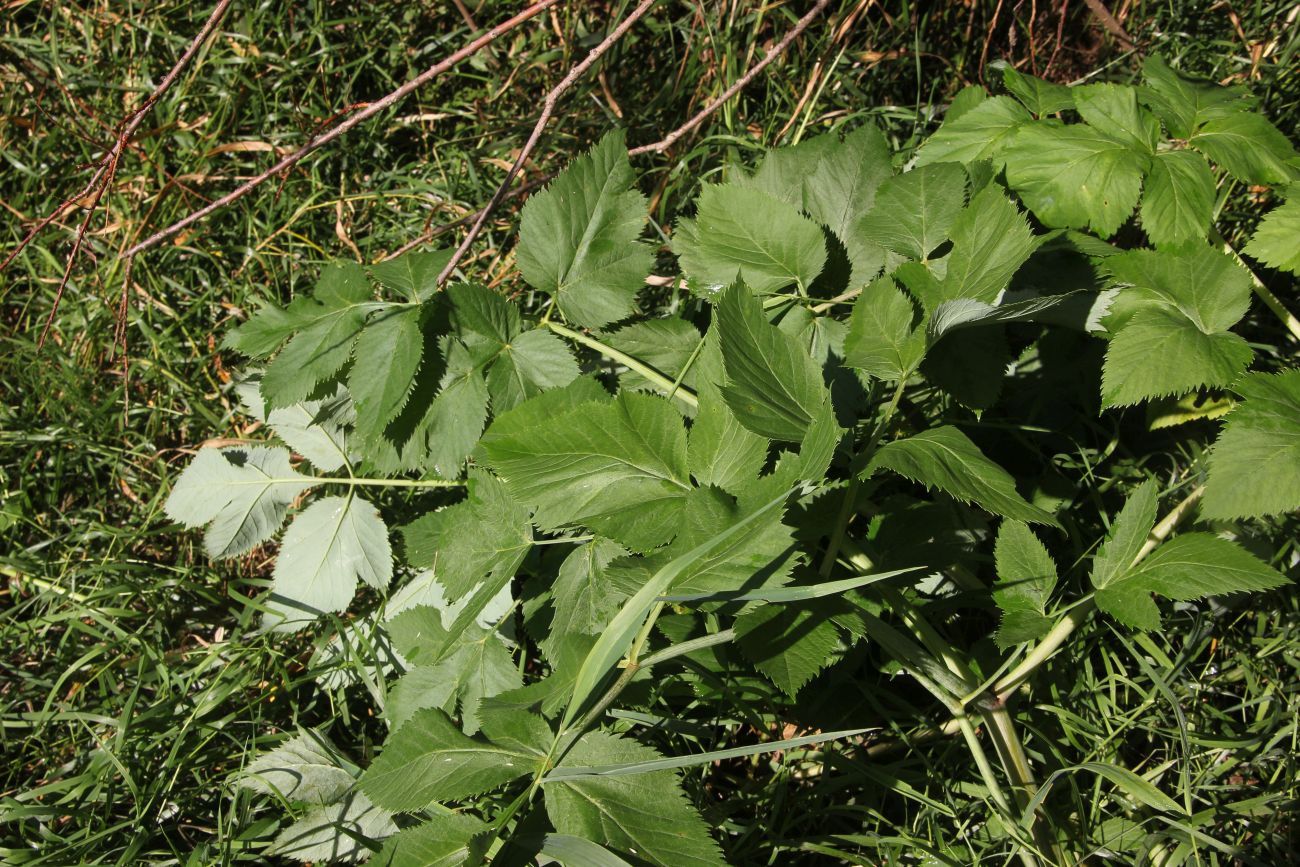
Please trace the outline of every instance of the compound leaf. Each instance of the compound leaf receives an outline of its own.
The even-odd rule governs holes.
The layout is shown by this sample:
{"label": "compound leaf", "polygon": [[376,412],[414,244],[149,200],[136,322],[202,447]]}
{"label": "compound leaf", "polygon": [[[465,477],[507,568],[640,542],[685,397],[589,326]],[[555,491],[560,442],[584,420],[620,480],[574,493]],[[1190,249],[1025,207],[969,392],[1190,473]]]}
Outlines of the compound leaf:
{"label": "compound leaf", "polygon": [[808,287],[823,269],[827,256],[824,238],[818,225],[800,214],[796,206],[777,199],[758,189],[735,184],[705,185],[698,201],[698,212],[690,230],[678,234],[673,243],[674,252],[680,257],[682,269],[694,282],[712,293],[732,284],[739,277],[757,293],[769,294],[792,284]]}
{"label": "compound leaf", "polygon": [[913,328],[916,310],[911,300],[889,277],[881,277],[868,286],[855,302],[845,343],[845,363],[884,381],[897,381],[908,375],[919,364],[925,349],[925,330]]}
{"label": "compound leaf", "polygon": [[917,154],[916,163],[917,167],[937,163],[950,162],[967,164],[980,160],[992,160],[996,166],[1001,165],[1000,153],[1021,124],[1032,121],[1028,111],[1010,97],[996,96],[987,99],[955,119],[948,120],[922,145]]}
{"label": "compound leaf", "polygon": [[267,540],[278,530],[292,501],[317,482],[296,472],[289,465],[288,449],[254,446],[245,448],[201,449],[177,481],[165,505],[166,515],[190,528],[212,522],[205,536],[205,549],[210,557],[218,558],[238,555]]}
{"label": "compound leaf", "polygon": [[1252,112],[1241,112],[1214,118],[1204,123],[1188,141],[1190,146],[1200,151],[1238,179],[1249,184],[1281,184],[1295,180],[1298,171],[1289,163],[1297,158],[1296,152],[1285,135],[1263,116]]}
{"label": "compound leaf", "polygon": [[590,152],[574,160],[547,189],[530,197],[523,209],[516,253],[521,274],[533,287],[556,296],[559,308],[569,320],[591,327],[600,327],[632,313],[636,295],[653,265],[653,250],[637,240],[646,219],[646,198],[632,187],[634,179],[621,129],[606,134]]}
{"label": "compound leaf", "polygon": [[423,356],[424,336],[421,324],[421,311],[417,308],[395,308],[378,313],[360,333],[354,348],[355,359],[348,375],[348,389],[357,407],[358,419],[367,431],[377,434],[401,411],[410,393]]}
{"label": "compound leaf", "polygon": [[1184,150],[1157,153],[1152,160],[1143,195],[1140,212],[1142,224],[1148,236],[1157,247],[1176,247],[1197,242],[1203,243],[1212,217],[1215,195],[1214,177],[1205,161],[1195,153]]}
{"label": "compound leaf", "polygon": [[1268,213],[1260,223],[1244,252],[1271,267],[1300,274],[1300,219],[1300,183],[1288,188],[1288,197],[1285,202]]}
{"label": "compound leaf", "polygon": [[949,162],[923,166],[888,179],[879,186],[873,208],[856,223],[856,230],[872,241],[896,253],[918,261],[925,259],[948,237],[948,233],[964,205],[967,178],[965,170],[958,164]]}
{"label": "compound leaf", "polygon": [[286,532],[273,573],[273,597],[268,607],[285,615],[288,627],[301,626],[304,612],[312,617],[319,613],[342,611],[354,597],[358,578],[378,590],[386,589],[392,577],[392,554],[386,527],[376,508],[369,502],[351,495],[320,498],[299,513]]}

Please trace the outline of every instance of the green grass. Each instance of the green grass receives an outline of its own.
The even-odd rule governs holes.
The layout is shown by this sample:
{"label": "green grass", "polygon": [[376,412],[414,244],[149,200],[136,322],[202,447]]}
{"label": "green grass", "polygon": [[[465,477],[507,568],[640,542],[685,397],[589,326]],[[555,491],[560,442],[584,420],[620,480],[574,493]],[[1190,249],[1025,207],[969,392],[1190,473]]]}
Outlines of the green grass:
{"label": "green grass", "polygon": [[[133,272],[124,359],[114,348],[115,316],[123,275],[115,254],[270,164],[272,148],[292,148],[347,106],[382,95],[466,41],[470,29],[451,4],[236,2],[217,35],[148,119],[96,219],[44,347],[37,347],[80,212],[61,218],[0,276],[0,496],[0,862],[19,864],[222,864],[259,861],[281,811],[227,785],[231,774],[299,724],[323,726],[363,764],[382,733],[364,687],[343,682],[351,662],[314,653],[323,639],[259,635],[254,599],[269,583],[270,551],[215,565],[160,514],[169,481],[204,438],[247,434],[226,393],[228,359],[214,348],[228,326],[264,299],[289,299],[331,257],[371,259],[484,204],[529,130],[542,95],[630,3],[562,5],[230,208],[141,258]],[[1134,639],[1097,622],[1043,672],[1021,714],[1033,760],[1047,769],[1104,759],[1147,773],[1180,802],[1191,791],[1216,805],[1173,827],[1145,825],[1164,864],[1283,864],[1300,848],[1296,823],[1300,700],[1300,597],[1280,591],[1247,610],[1184,610],[1160,634]],[[722,724],[706,715],[660,729],[666,750],[722,749],[791,724],[812,729],[850,717],[902,743],[884,752],[737,761],[690,782],[726,836],[732,863],[978,864],[990,847],[980,783],[960,738],[920,738],[931,702],[864,653],[860,696],[819,695],[814,683],[797,709],[775,692],[752,697],[750,717]],[[843,0],[758,81],[667,156],[638,163],[663,233],[703,180],[767,147],[871,118],[903,149],[934,124],[933,109],[1001,57],[1065,81],[1088,74],[1129,79],[1136,65],[1098,34],[1082,3],[1072,3],[1057,44],[1054,4],[872,3]],[[80,183],[130,101],[146,95],[202,23],[209,8],[177,3],[18,3],[0,15],[0,257]],[[808,4],[663,2],[600,67],[569,94],[524,179],[551,171],[613,124],[625,123],[632,145],[659,139],[720,91],[789,27]],[[1209,77],[1251,84],[1280,128],[1294,130],[1300,115],[1300,30],[1288,1],[1239,4],[1239,34],[1224,3],[1138,0],[1124,21],[1132,35]],[[1120,806],[1094,776],[1063,776],[1047,803],[1090,841],[1125,832]],[[476,247],[472,267],[496,284],[514,286],[508,207]],[[1111,429],[1075,455],[1106,477],[1168,474],[1104,452]],[[1255,530],[1282,568],[1296,562],[1296,519]],[[1250,227],[1262,209],[1246,190],[1234,192],[1224,210],[1230,229]],[[1295,283],[1270,277],[1273,290],[1300,309]],[[480,24],[505,17],[498,3],[475,7]],[[653,685],[680,707],[677,679]],[[220,151],[233,141],[261,149]],[[941,600],[926,615],[943,622]]]}

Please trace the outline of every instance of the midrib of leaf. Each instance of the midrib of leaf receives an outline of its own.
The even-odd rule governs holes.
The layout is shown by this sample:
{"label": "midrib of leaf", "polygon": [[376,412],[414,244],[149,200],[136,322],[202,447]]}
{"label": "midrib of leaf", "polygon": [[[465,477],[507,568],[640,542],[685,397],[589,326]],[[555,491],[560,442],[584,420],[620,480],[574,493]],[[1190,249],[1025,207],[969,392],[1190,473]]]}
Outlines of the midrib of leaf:
{"label": "midrib of leaf", "polygon": [[318,561],[311,573],[310,584],[314,587],[335,544],[340,537],[343,525],[350,511],[354,495],[349,491],[343,506],[339,511],[336,522],[329,535],[327,544],[318,548]]}

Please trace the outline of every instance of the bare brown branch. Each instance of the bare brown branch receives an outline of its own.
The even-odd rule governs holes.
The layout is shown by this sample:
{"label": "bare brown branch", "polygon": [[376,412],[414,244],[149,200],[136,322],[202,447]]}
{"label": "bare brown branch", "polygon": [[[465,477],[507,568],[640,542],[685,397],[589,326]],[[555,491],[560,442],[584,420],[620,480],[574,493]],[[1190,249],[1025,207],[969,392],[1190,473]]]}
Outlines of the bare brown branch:
{"label": "bare brown branch", "polygon": [[[530,135],[503,181],[487,204],[478,214],[470,230],[438,277],[437,284],[443,285],[479,234],[487,220],[506,195],[514,179],[535,148],[545,127],[549,121],[561,96],[613,45],[652,7],[657,0],[642,0],[635,9],[607,34],[603,40],[579,63],[574,66],[566,75],[544,98],[542,110]],[[829,0],[821,0],[822,6]]]}
{"label": "bare brown branch", "polygon": [[764,69],[787,49],[812,22],[824,11],[831,0],[819,0],[764,57],[720,95],[684,124],[657,142],[636,147],[629,150],[629,155],[633,156],[652,152],[660,154],[689,132],[694,129],[746,86]]}
{"label": "bare brown branch", "polygon": [[151,235],[125,251],[122,255],[129,258],[153,247],[177,233],[241,198],[271,178],[291,167],[316,150],[343,135],[368,119],[392,106],[414,91],[478,51],[502,35],[556,4],[560,0],[541,0],[511,18],[497,25],[424,72],[327,131],[310,139],[306,145],[282,159],[273,166],[233,190],[167,227]]}

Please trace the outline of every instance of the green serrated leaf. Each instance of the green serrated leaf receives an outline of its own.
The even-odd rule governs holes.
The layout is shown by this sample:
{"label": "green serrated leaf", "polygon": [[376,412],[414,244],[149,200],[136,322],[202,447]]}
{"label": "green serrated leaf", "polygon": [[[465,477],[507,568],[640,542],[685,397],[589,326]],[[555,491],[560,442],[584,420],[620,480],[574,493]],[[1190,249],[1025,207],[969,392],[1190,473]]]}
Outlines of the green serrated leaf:
{"label": "green serrated leaf", "polygon": [[1152,159],[1140,209],[1142,225],[1151,241],[1158,247],[1176,247],[1198,242],[1204,243],[1212,217],[1216,192],[1214,178],[1206,162],[1197,154],[1185,150],[1158,153]]}
{"label": "green serrated leaf", "polygon": [[729,382],[720,392],[741,424],[756,433],[774,440],[801,442],[813,419],[820,414],[822,405],[829,401],[829,393],[824,383],[821,370],[797,340],[769,323],[758,300],[742,285],[736,284],[726,291],[716,309],[721,351]]}
{"label": "green serrated leaf", "polygon": [[1205,386],[1222,387],[1230,385],[1243,373],[1253,357],[1253,352],[1242,336],[1229,332],[1206,333],[1187,317],[1167,309],[1153,309],[1138,312],[1108,344],[1102,379],[1102,398],[1104,407],[1114,407],[1132,405],[1148,399],[1183,393]]}
{"label": "green serrated leaf", "polygon": [[392,554],[386,527],[374,505],[353,495],[325,497],[315,501],[296,517],[285,534],[273,574],[273,595],[267,607],[283,616],[282,628],[299,628],[322,612],[338,612],[346,608],[354,596],[358,578],[378,590],[386,589],[392,577]]}
{"label": "green serrated leaf", "polygon": [[1130,86],[1108,83],[1099,83],[1072,88],[1076,110],[1092,129],[1142,154],[1153,155],[1159,136],[1159,126],[1156,119],[1138,105],[1136,89]]}
{"label": "green serrated leaf", "polygon": [[[552,639],[575,633],[598,635],[627,597],[608,580],[606,570],[610,563],[628,553],[621,545],[606,539],[597,538],[574,549],[559,567],[552,589],[552,607],[554,611],[550,629]],[[554,645],[553,639],[541,643],[544,650]]]}
{"label": "green serrated leaf", "polygon": [[480,820],[464,813],[447,813],[433,816],[419,825],[405,829],[386,840],[384,846],[371,863],[380,867],[458,867],[465,864],[477,864],[484,858],[492,839],[489,826]]}
{"label": "green serrated leaf", "polygon": [[857,222],[855,229],[872,241],[896,253],[918,261],[927,258],[948,236],[949,231],[964,206],[967,177],[965,170],[957,163],[938,163],[924,166],[886,180],[877,190],[874,208]]}
{"label": "green serrated leaf", "polygon": [[870,284],[855,302],[845,343],[845,363],[884,381],[899,381],[915,369],[925,352],[925,330],[913,328],[917,313],[912,302],[889,277],[882,277]]}
{"label": "green serrated leaf", "polygon": [[1047,605],[1057,582],[1056,564],[1042,543],[1027,525],[1018,521],[1003,521],[994,547],[997,579],[993,589],[993,599],[1003,615],[995,641],[1004,649],[1042,636],[1052,627],[1052,620],[1047,615]]}
{"label": "green serrated leaf", "polygon": [[[660,373],[671,382],[682,376],[681,383],[691,390],[695,388],[697,367],[686,368],[700,348],[701,335],[693,324],[681,318],[671,317],[635,323],[609,333],[603,339],[608,345],[637,359]],[[635,371],[629,370],[620,373],[620,388],[662,392],[662,386],[648,380]]]}
{"label": "green serrated leaf", "polygon": [[1210,454],[1209,471],[1202,511],[1207,518],[1231,520],[1281,514],[1300,509],[1300,371],[1291,370],[1276,374],[1249,374],[1233,388],[1245,399],[1227,417],[1227,423]]}
{"label": "green serrated leaf", "polygon": [[834,651],[839,642],[838,630],[817,603],[796,603],[781,606],[769,605],[759,607],[737,618],[735,627],[741,649],[753,662],[755,667],[791,698],[795,697],[801,688],[819,672],[834,660]]}
{"label": "green serrated leaf", "polygon": [[1098,590],[1095,598],[1099,607],[1130,627],[1146,630],[1159,628],[1159,617],[1149,599],[1152,593],[1176,600],[1188,600],[1215,595],[1271,589],[1286,584],[1286,578],[1236,544],[1207,533],[1187,533],[1161,545],[1155,552],[1107,586]]}
{"label": "green serrated leaf", "polygon": [[315,468],[326,471],[334,471],[342,468],[349,458],[349,428],[356,423],[356,411],[348,392],[340,385],[330,397],[320,400],[306,401],[266,412],[260,389],[260,376],[255,374],[242,382],[236,389],[244,408],[254,417],[266,423],[293,450],[311,462]]}
{"label": "green serrated leaf", "polygon": [[279,528],[292,501],[316,482],[294,471],[289,464],[288,449],[254,446],[245,448],[202,449],[177,480],[165,506],[166,515],[188,527],[212,523],[205,536],[205,551],[214,558],[235,556],[270,538]]}
{"label": "green serrated leaf", "polygon": [[552,332],[542,329],[534,329],[518,335],[500,350],[487,375],[487,385],[494,411],[503,412],[544,391],[565,386],[578,378],[580,370],[568,346]]}
{"label": "green serrated leaf", "polygon": [[1212,119],[1225,117],[1250,108],[1252,103],[1244,89],[1239,87],[1222,87],[1213,82],[1196,80],[1172,69],[1159,54],[1152,54],[1147,57],[1143,65],[1144,87],[1139,90],[1139,97],[1162,119],[1171,137],[1186,140],[1202,125]]}
{"label": "green serrated leaf", "polygon": [[[658,771],[629,777],[610,776],[558,779],[544,786],[546,811],[557,831],[596,842],[660,867],[720,867],[725,863],[701,816],[686,800],[673,771]],[[564,757],[559,766],[590,766],[654,760],[660,756],[653,750],[629,740],[599,731],[585,734]]]}
{"label": "green serrated leaf", "polygon": [[623,131],[616,130],[606,134],[589,153],[574,160],[547,189],[531,196],[523,208],[516,254],[521,274],[533,286],[556,297],[559,308],[568,319],[593,328],[627,317],[633,311],[636,295],[653,265],[653,252],[638,239],[646,219],[647,199],[633,188],[634,177],[627,155]]}
{"label": "green serrated leaf", "polygon": [[1300,274],[1300,224],[1300,184],[1294,184],[1288,188],[1286,201],[1269,212],[1260,223],[1244,252],[1268,266],[1296,274]]}
{"label": "green serrated leaf", "polygon": [[351,864],[366,860],[372,853],[370,842],[381,840],[396,833],[398,829],[392,820],[392,813],[373,804],[362,792],[354,791],[332,804],[314,807],[278,835],[265,854],[292,858],[304,862]]}
{"label": "green serrated leaf", "polygon": [[395,308],[378,314],[363,328],[354,346],[355,359],[348,376],[348,388],[356,405],[359,423],[373,435],[378,435],[401,410],[410,394],[423,356],[424,336],[421,324],[421,311],[417,308]]}
{"label": "green serrated leaf", "polygon": [[422,302],[432,297],[437,290],[437,277],[450,260],[454,251],[449,248],[434,251],[405,253],[395,258],[371,266],[372,276],[383,286],[399,293],[410,302]]}
{"label": "green serrated leaf", "polygon": [[1031,112],[1039,116],[1055,113],[1076,107],[1072,88],[1050,82],[1038,77],[1020,72],[1009,64],[1002,67],[1003,80],[1006,87]]}
{"label": "green serrated leaf", "polygon": [[995,514],[1021,521],[1060,526],[1051,514],[1025,501],[1016,491],[1014,480],[1006,471],[991,461],[955,426],[940,426],[882,446],[870,462],[865,473],[868,477],[880,469],[889,469],[909,479],[940,490],[964,502],[974,503]]}
{"label": "green serrated leaf", "polygon": [[714,485],[734,493],[747,483],[759,475],[767,459],[768,441],[741,424],[725,401],[719,389],[712,382],[698,386],[699,408],[688,438],[687,462],[690,473],[698,485]]}
{"label": "green serrated leaf", "polygon": [[1022,125],[1005,152],[1008,183],[1032,211],[1050,228],[1090,228],[1104,238],[1114,234],[1129,217],[1138,201],[1143,176],[1150,159],[1126,144],[1081,124],[1066,126],[1053,121]]}
{"label": "green serrated leaf", "polygon": [[705,186],[698,200],[698,212],[690,230],[674,237],[673,249],[680,259],[682,268],[695,284],[715,293],[735,282],[738,276],[761,295],[771,293],[793,284],[808,287],[821,272],[827,257],[822,231],[815,223],[800,214],[796,206],[779,200],[758,189],[731,184]]}
{"label": "green serrated leaf", "polygon": [[394,811],[417,811],[437,801],[457,800],[482,793],[540,769],[541,761],[536,755],[516,748],[509,748],[463,734],[442,711],[427,709],[418,712],[388,739],[381,754],[362,775],[359,786],[376,804]]}
{"label": "green serrated leaf", "polygon": [[1297,153],[1285,135],[1264,116],[1251,112],[1241,112],[1207,120],[1188,140],[1188,144],[1216,162],[1229,173],[1243,182],[1251,184],[1283,184],[1295,180],[1300,173],[1291,163],[1297,159]]}
{"label": "green serrated leaf", "polygon": [[812,218],[828,228],[846,244],[857,219],[871,209],[878,189],[884,181],[894,175],[888,143],[877,127],[867,124],[830,146],[812,172],[806,175],[803,184],[803,207]]}
{"label": "green serrated leaf", "polygon": [[325,736],[314,730],[306,730],[252,761],[239,775],[237,783],[240,787],[277,797],[292,803],[331,804],[341,799],[353,786],[355,779],[335,747]]}
{"label": "green serrated leaf", "polygon": [[918,149],[916,166],[947,162],[967,164],[979,160],[992,160],[998,168],[1005,161],[999,156],[1020,125],[1032,121],[1028,111],[1010,97],[999,96],[986,99],[957,118],[948,120]]}
{"label": "green serrated leaf", "polygon": [[1114,520],[1107,540],[1102,544],[1094,558],[1091,574],[1091,582],[1094,588],[1103,589],[1117,582],[1132,565],[1147,542],[1155,523],[1159,492],[1158,484],[1153,480],[1149,480],[1138,487],[1129,495],[1123,507]]}
{"label": "green serrated leaf", "polygon": [[589,404],[550,418],[532,429],[513,436],[495,436],[484,443],[485,458],[517,500],[535,509],[534,521],[546,530],[579,523],[639,551],[660,545],[675,532],[685,494],[691,488],[686,463],[686,440],[682,417],[662,398],[627,392],[612,402]]}

